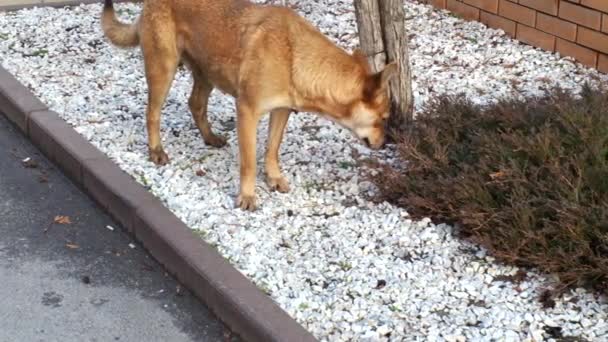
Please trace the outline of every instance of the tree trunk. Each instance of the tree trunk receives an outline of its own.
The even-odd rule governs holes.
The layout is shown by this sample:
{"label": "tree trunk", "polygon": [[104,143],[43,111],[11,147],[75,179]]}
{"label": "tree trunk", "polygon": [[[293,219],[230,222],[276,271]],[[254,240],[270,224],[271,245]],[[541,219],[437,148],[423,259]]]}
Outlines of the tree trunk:
{"label": "tree trunk", "polygon": [[413,99],[408,47],[408,38],[405,26],[405,12],[402,0],[354,0],[361,48],[368,58],[370,64],[375,72],[381,71],[387,63],[396,62],[399,68],[399,76],[394,78],[390,84],[390,92],[392,105],[391,110],[391,116],[389,120],[389,131],[393,137],[405,131],[413,119]]}

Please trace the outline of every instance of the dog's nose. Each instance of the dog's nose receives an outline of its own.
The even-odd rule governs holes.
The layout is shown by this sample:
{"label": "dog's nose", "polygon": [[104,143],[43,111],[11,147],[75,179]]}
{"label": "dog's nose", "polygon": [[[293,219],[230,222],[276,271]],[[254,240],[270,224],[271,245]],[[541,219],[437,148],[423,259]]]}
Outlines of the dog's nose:
{"label": "dog's nose", "polygon": [[367,138],[363,138],[363,141],[367,147],[371,147],[371,144],[369,138],[365,137]]}

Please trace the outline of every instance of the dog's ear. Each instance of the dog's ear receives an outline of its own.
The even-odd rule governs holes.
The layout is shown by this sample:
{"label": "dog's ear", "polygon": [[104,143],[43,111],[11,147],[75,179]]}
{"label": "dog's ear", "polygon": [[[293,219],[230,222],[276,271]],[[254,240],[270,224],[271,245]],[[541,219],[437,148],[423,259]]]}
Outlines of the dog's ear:
{"label": "dog's ear", "polygon": [[355,48],[352,53],[353,56],[356,57],[365,57],[365,56],[361,49],[359,48]]}
{"label": "dog's ear", "polygon": [[363,52],[361,49],[357,48],[353,50],[352,55],[357,61],[359,63],[366,66],[367,68],[368,64],[367,57]]}
{"label": "dog's ear", "polygon": [[381,86],[383,87],[387,87],[392,78],[398,75],[399,69],[397,63],[393,62],[389,64],[388,64],[381,73]]}
{"label": "dog's ear", "polygon": [[363,91],[363,96],[366,101],[372,101],[382,90],[382,73],[377,73],[370,75],[366,78]]}
{"label": "dog's ear", "polygon": [[390,80],[398,74],[398,67],[396,63],[392,62],[385,67],[382,71],[371,75],[367,77],[365,84],[364,91],[364,97],[369,100],[373,99],[379,94],[387,89],[389,84]]}

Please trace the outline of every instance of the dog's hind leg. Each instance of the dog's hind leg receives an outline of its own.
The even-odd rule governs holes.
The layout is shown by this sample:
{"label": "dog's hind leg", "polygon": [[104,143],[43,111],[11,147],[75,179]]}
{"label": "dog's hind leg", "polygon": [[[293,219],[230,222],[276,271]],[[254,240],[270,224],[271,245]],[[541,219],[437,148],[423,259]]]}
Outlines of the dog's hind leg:
{"label": "dog's hind leg", "polygon": [[160,135],[160,122],[161,110],[173,81],[179,61],[179,53],[173,37],[169,37],[166,32],[161,33],[157,32],[154,38],[143,39],[142,44],[147,82],[148,86],[148,102],[146,111],[149,153],[150,160],[159,165],[164,165],[168,163],[169,159],[162,146]]}
{"label": "dog's hind leg", "polygon": [[207,79],[198,71],[193,68],[192,71],[194,83],[191,95],[189,101],[189,106],[193,116],[193,118],[206,144],[215,147],[223,147],[226,143],[226,139],[220,135],[216,135],[212,130],[208,120],[207,111],[208,99],[213,88]]}
{"label": "dog's hind leg", "polygon": [[290,114],[290,109],[277,109],[272,111],[271,110],[270,118],[267,149],[265,160],[266,179],[269,187],[273,190],[276,190],[283,193],[289,192],[289,184],[281,172],[279,164],[279,149]]}

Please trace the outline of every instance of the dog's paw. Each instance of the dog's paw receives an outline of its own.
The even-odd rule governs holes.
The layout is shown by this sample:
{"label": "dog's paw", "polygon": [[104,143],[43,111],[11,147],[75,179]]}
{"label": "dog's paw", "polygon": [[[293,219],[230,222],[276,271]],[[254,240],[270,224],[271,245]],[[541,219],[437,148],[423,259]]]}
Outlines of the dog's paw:
{"label": "dog's paw", "polygon": [[151,149],[149,153],[149,157],[151,161],[157,165],[165,165],[169,163],[169,158],[162,148],[160,149]]}
{"label": "dog's paw", "polygon": [[267,183],[269,187],[272,191],[277,191],[281,193],[288,193],[290,190],[289,182],[283,176],[275,178],[267,177]]}
{"label": "dog's paw", "polygon": [[213,147],[219,148],[224,146],[227,144],[227,140],[224,136],[218,135],[213,134],[208,137],[204,139],[205,143]]}
{"label": "dog's paw", "polygon": [[240,209],[248,211],[254,211],[257,209],[256,200],[256,196],[254,195],[251,196],[239,195],[237,199],[236,205],[241,208]]}

